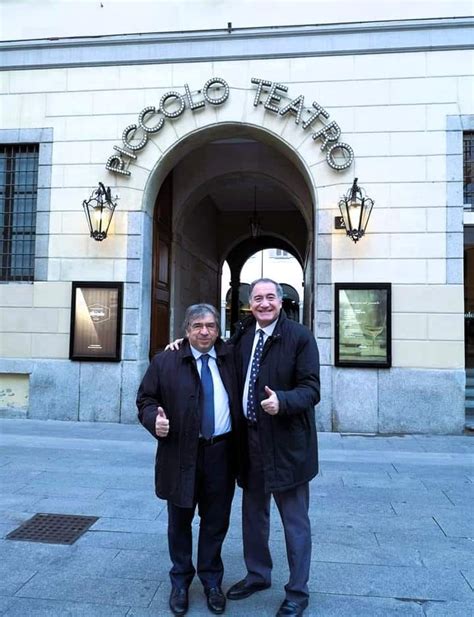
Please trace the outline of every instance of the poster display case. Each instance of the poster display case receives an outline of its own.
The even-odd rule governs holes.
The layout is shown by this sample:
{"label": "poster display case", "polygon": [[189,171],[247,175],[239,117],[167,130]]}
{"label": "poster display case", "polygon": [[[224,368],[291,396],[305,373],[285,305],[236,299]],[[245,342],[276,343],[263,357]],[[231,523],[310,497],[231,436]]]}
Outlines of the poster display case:
{"label": "poster display case", "polygon": [[335,366],[346,367],[389,368],[391,364],[391,283],[335,283]]}
{"label": "poster display case", "polygon": [[83,282],[72,282],[70,345],[70,351],[69,356],[71,360],[90,361],[105,361],[118,362],[121,358],[121,334],[123,283]]}

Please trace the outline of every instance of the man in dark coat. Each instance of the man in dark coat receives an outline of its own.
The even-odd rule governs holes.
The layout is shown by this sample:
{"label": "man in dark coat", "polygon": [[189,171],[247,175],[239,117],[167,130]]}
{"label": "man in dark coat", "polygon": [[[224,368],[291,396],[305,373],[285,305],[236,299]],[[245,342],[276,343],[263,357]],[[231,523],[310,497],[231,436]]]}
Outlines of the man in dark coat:
{"label": "man in dark coat", "polygon": [[203,585],[209,610],[217,615],[225,611],[225,597],[221,588],[223,573],[221,547],[228,528],[235,483],[236,461],[235,441],[236,425],[241,420],[240,405],[236,392],[235,371],[232,348],[219,339],[219,316],[215,308],[206,304],[197,304],[187,308],[185,319],[186,340],[178,352],[165,351],[154,357],[140,385],[137,397],[138,416],[141,423],[158,440],[155,469],[156,495],[168,502],[168,542],[172,566],[170,573],[172,588],[169,602],[172,613],[183,616],[188,608],[188,589],[196,571],[192,562],[192,518],[197,504],[200,518],[197,564],[197,573]]}
{"label": "man in dark coat", "polygon": [[242,440],[243,458],[246,464],[240,481],[243,487],[242,527],[243,531],[244,557],[247,569],[247,576],[230,588],[226,596],[233,600],[243,599],[271,585],[272,561],[268,544],[269,531],[270,499],[273,494],[283,523],[290,574],[289,580],[285,587],[286,597],[276,616],[301,616],[308,603],[308,585],[311,551],[311,532],[308,512],[309,504],[309,482],[318,472],[317,442],[314,407],[320,400],[319,357],[316,342],[311,332],[304,326],[288,319],[282,311],[282,291],[280,285],[269,279],[260,279],[252,283],[250,290],[250,308],[253,315],[240,325],[230,342],[235,346],[237,370],[247,428],[247,438]]}

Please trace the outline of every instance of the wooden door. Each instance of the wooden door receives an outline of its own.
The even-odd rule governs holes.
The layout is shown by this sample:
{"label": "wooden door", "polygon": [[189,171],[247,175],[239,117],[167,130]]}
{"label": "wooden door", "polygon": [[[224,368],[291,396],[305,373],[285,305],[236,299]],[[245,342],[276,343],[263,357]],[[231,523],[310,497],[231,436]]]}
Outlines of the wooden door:
{"label": "wooden door", "polygon": [[172,207],[172,175],[170,172],[159,191],[154,211],[153,232],[153,253],[152,286],[151,329],[150,358],[163,349],[169,343],[170,329],[170,279]]}

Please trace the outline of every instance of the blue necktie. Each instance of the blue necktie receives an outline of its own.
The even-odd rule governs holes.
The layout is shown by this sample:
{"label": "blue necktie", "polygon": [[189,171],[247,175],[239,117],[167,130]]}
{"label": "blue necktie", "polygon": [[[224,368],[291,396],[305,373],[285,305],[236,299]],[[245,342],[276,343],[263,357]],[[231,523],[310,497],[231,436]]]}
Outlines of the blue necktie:
{"label": "blue necktie", "polygon": [[211,438],[214,432],[214,391],[212,375],[208,363],[210,355],[204,353],[201,357],[201,384],[202,388],[201,405],[201,426],[200,431],[202,436],[206,439]]}
{"label": "blue necktie", "polygon": [[247,406],[247,419],[252,422],[257,422],[256,407],[256,400],[255,383],[258,375],[264,342],[264,332],[260,328],[259,333],[259,338],[254,353],[252,361],[251,368],[248,391]]}

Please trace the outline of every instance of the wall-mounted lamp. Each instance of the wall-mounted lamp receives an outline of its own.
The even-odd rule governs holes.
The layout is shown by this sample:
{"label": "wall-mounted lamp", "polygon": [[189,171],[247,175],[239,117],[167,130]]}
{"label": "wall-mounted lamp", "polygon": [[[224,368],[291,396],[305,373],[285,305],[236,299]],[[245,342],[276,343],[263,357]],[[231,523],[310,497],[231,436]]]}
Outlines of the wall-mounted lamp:
{"label": "wall-mounted lamp", "polygon": [[261,223],[257,213],[256,197],[257,189],[255,185],[254,190],[254,207],[253,214],[249,221],[250,233],[252,238],[254,239],[258,238],[261,233]]}
{"label": "wall-mounted lamp", "polygon": [[347,235],[351,237],[355,243],[365,234],[366,229],[374,203],[372,199],[366,196],[365,192],[357,184],[358,178],[355,178],[352,186],[341,199],[338,204],[342,217],[335,217],[335,229],[345,229]]}
{"label": "wall-mounted lamp", "polygon": [[105,239],[117,204],[118,199],[117,195],[112,201],[110,187],[105,188],[104,183],[98,182],[98,188],[94,189],[89,199],[83,201],[83,206],[90,232],[90,236],[97,241],[101,241]]}

